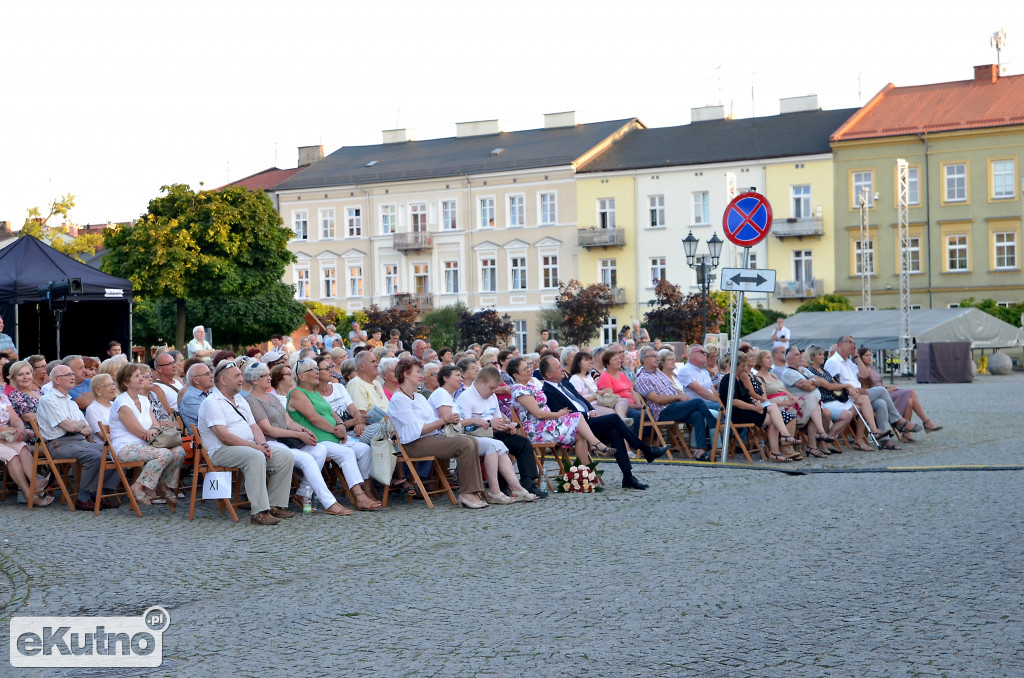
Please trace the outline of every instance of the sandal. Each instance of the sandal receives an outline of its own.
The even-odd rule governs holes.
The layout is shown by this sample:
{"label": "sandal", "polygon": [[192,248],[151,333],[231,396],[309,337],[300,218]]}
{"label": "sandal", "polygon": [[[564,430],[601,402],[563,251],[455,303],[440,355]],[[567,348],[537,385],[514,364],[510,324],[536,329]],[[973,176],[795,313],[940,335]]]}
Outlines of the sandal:
{"label": "sandal", "polygon": [[353,511],[342,506],[337,501],[333,505],[324,511],[325,515],[340,516],[351,515]]}
{"label": "sandal", "polygon": [[795,445],[798,441],[796,437],[790,436],[780,436],[780,443],[786,445]]}
{"label": "sandal", "polygon": [[792,460],[779,453],[768,452],[768,460],[772,462],[779,463],[784,463],[792,461]]}
{"label": "sandal", "polygon": [[131,491],[137,503],[148,506],[152,506],[152,500],[144,491],[131,488]]}
{"label": "sandal", "polygon": [[903,426],[896,426],[897,430],[901,433],[912,433],[919,432],[923,429],[920,425],[912,423],[910,420],[905,420]]}
{"label": "sandal", "polygon": [[[932,433],[941,430],[945,427],[936,425],[929,418],[923,422],[924,426],[924,431],[927,433]],[[933,424],[933,427],[929,428],[929,424]]]}
{"label": "sandal", "polygon": [[854,442],[853,446],[852,444],[853,449],[860,451],[874,451],[874,448],[870,447],[870,446],[863,443],[858,442]]}
{"label": "sandal", "polygon": [[596,443],[590,447],[591,452],[604,454],[609,452],[612,450],[608,446],[602,443]]}
{"label": "sandal", "polygon": [[823,442],[830,443],[836,443],[835,438],[824,433],[816,434],[816,439]]}
{"label": "sandal", "polygon": [[829,456],[828,453],[818,449],[809,447],[807,450],[808,454],[817,458],[826,458]]}
{"label": "sandal", "polygon": [[33,501],[33,507],[43,506],[47,506],[54,502],[55,497],[51,494],[46,494],[45,496],[40,498]]}
{"label": "sandal", "polygon": [[880,446],[879,450],[892,450],[894,451],[903,449],[901,447],[895,444],[891,441],[887,440],[884,444]]}

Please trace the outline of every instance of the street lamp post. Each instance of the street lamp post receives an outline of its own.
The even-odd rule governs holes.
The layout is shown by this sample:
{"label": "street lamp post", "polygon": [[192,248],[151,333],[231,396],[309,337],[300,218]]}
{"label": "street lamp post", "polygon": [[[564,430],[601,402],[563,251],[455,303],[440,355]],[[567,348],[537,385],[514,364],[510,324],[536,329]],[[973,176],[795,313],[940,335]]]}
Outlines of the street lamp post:
{"label": "street lamp post", "polygon": [[688,265],[697,272],[701,293],[702,328],[700,342],[703,343],[706,335],[706,305],[711,283],[715,277],[711,272],[718,267],[723,242],[716,233],[707,241],[709,256],[702,256],[699,262],[696,261],[699,242],[693,235],[691,230],[686,238],[682,240]]}

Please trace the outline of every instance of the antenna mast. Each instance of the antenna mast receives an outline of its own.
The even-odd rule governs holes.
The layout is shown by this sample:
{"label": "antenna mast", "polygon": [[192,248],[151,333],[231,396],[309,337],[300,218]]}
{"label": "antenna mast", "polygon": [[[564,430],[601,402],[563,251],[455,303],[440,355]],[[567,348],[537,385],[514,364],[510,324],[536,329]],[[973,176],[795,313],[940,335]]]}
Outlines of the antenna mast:
{"label": "antenna mast", "polygon": [[990,39],[990,45],[996,48],[997,54],[997,67],[1001,68],[1001,52],[1006,44],[1006,35],[1005,28],[1002,28],[998,31],[993,33]]}

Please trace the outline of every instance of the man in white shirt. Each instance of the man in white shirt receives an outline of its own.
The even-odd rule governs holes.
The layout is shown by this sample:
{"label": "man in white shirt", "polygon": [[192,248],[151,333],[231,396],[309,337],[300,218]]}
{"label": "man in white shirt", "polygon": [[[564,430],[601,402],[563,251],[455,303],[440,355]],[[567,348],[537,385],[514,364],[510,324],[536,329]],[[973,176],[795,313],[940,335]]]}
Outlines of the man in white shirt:
{"label": "man in white shirt", "polygon": [[785,349],[789,349],[790,331],[787,327],[786,329],[784,318],[779,317],[776,322],[776,326],[771,336],[773,343],[773,349],[780,346]]}
{"label": "man in white shirt", "polygon": [[684,390],[684,394],[691,399],[702,399],[711,410],[717,411],[719,407],[718,401],[713,391],[712,380],[710,374],[706,368],[707,362],[707,353],[703,346],[695,344],[688,349],[688,360],[686,365],[679,369],[677,376],[677,381]]}
{"label": "man in white shirt", "polygon": [[154,360],[156,378],[153,383],[162,390],[171,408],[176,412],[178,408],[178,394],[184,385],[178,378],[180,368],[184,363],[182,354],[176,350],[172,350],[157,356]]}
{"label": "man in white shirt", "polygon": [[359,322],[352,322],[351,327],[353,328],[349,333],[349,348],[354,349],[365,344],[367,340],[367,333],[363,330],[361,330]]}
{"label": "man in white shirt", "polygon": [[198,357],[207,362],[212,355],[213,351],[211,344],[205,340],[205,328],[201,325],[193,327],[193,339],[189,342],[187,347],[189,358]]}
{"label": "man in white shirt", "polygon": [[295,459],[289,450],[276,449],[272,452],[261,429],[257,426],[249,405],[239,392],[243,379],[242,373],[233,361],[222,361],[216,368],[213,376],[215,387],[200,406],[198,422],[200,434],[214,464],[239,468],[244,476],[246,493],[250,503],[252,524],[273,525],[295,514],[286,509]]}
{"label": "man in white shirt", "polygon": [[[875,425],[880,433],[874,433],[881,440],[888,437],[892,434],[890,423],[897,423],[902,420],[887,391],[883,386],[864,390],[858,377],[858,370],[852,359],[856,351],[856,343],[851,336],[844,336],[839,339],[836,353],[825,362],[824,369],[841,383],[847,386],[852,398],[867,397],[870,401],[870,409],[873,413],[873,422],[867,415],[866,408],[861,407],[861,413],[868,422],[868,426]],[[883,449],[900,449],[887,440],[883,445]]]}
{"label": "man in white shirt", "polygon": [[779,344],[776,344],[772,351],[773,366],[771,369],[772,374],[781,381],[782,375],[787,368],[787,363],[786,358],[787,348]]}

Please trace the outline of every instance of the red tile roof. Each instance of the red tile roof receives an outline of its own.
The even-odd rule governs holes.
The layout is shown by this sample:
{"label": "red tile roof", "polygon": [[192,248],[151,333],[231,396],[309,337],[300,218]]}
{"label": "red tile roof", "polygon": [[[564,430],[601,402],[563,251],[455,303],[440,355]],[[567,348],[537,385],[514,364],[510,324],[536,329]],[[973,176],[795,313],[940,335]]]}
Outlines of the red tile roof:
{"label": "red tile roof", "polygon": [[307,166],[289,169],[280,169],[273,167],[251,175],[237,181],[231,182],[214,190],[219,190],[231,186],[238,186],[253,190],[262,189],[267,192],[272,189],[277,185],[306,168]]}
{"label": "red tile roof", "polygon": [[866,105],[855,114],[831,136],[831,142],[935,132],[984,128],[1011,125],[1024,125],[1024,75],[993,78],[995,66],[976,66],[976,79],[899,88],[889,83]]}

